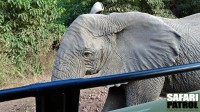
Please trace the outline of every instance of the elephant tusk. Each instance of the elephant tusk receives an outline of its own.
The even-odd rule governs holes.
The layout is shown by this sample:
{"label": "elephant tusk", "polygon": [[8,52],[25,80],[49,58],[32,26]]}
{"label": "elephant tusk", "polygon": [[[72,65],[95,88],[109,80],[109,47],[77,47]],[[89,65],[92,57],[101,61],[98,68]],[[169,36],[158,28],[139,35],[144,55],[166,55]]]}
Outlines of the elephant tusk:
{"label": "elephant tusk", "polygon": [[124,84],[128,84],[128,82],[124,82],[126,83],[120,83],[111,85],[107,85],[106,88],[114,87],[118,87]]}
{"label": "elephant tusk", "polygon": [[110,87],[114,87],[114,85],[108,85],[105,87],[109,89]]}

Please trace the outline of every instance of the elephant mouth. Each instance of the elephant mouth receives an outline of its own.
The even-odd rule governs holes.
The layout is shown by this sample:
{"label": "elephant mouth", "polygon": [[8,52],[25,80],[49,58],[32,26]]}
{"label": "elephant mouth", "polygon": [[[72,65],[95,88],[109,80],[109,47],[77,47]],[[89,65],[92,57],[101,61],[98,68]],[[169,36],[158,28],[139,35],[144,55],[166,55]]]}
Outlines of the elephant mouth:
{"label": "elephant mouth", "polygon": [[91,75],[96,74],[100,71],[98,70],[87,70],[85,75]]}

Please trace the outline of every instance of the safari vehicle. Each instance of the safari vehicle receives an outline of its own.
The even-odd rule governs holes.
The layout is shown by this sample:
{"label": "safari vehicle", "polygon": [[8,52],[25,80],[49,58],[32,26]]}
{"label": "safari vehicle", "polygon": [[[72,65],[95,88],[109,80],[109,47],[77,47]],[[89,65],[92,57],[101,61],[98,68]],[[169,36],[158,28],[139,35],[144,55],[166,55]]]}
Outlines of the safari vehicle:
{"label": "safari vehicle", "polygon": [[[200,70],[200,63],[191,63],[193,64],[189,64],[169,67],[165,68],[161,68],[136,72],[132,72],[128,73],[106,76],[91,78],[81,79],[83,78],[74,79],[70,79],[66,80],[49,82],[43,83],[38,83],[11,89],[0,90],[0,102],[16,99],[28,97],[35,97],[36,101],[36,112],[78,112],[80,88],[81,89],[102,86],[119,83],[122,83],[131,80],[140,80],[148,78],[158,77],[161,76],[170,75],[182,72],[187,72],[196,70]],[[166,102],[167,102],[165,98],[159,100],[146,103],[133,106],[120,109],[116,110],[113,110],[113,112],[160,112],[169,111],[167,108]],[[200,93],[200,89],[199,91],[191,92],[194,93]],[[200,107],[200,103],[198,101],[198,107]],[[199,111],[198,109],[195,111]]]}

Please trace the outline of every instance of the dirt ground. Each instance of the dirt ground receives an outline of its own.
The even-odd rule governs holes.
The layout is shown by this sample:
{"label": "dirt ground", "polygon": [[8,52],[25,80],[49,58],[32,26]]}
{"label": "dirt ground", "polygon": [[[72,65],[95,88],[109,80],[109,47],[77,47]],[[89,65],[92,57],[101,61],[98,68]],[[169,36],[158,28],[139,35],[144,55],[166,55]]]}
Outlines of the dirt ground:
{"label": "dirt ground", "polygon": [[[93,88],[82,90],[81,91],[79,106],[79,112],[99,112],[101,111],[107,95],[107,88],[101,87],[97,87],[99,88]],[[22,99],[14,100],[12,101],[0,102],[0,112],[35,112],[36,107],[35,106],[35,99],[33,98],[26,98]],[[29,84],[39,82],[43,82],[51,80],[49,76],[36,76],[36,77],[29,79],[22,79],[24,80],[14,82],[9,85],[3,86],[5,87],[0,87],[0,89],[10,88],[18,86],[21,86]]]}

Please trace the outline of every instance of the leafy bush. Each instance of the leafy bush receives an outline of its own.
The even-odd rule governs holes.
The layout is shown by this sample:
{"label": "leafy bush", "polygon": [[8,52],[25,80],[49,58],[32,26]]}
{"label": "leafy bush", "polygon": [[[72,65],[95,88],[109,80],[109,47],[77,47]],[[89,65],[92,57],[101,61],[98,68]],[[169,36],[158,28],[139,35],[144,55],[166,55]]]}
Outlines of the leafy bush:
{"label": "leafy bush", "polygon": [[184,17],[195,13],[199,13],[200,11],[200,0],[170,0],[168,3],[168,5],[176,17],[181,18],[179,17]]}
{"label": "leafy bush", "polygon": [[62,0],[61,2],[61,6],[66,9],[65,13],[63,14],[66,14],[62,16],[61,20],[64,21],[65,25],[65,26],[69,26],[79,15],[89,13],[91,8],[92,8],[93,4],[97,1],[95,0],[83,0],[85,1],[81,0]]}
{"label": "leafy bush", "polygon": [[109,12],[107,13],[114,12],[120,12],[137,11],[144,12],[155,15],[165,17],[174,17],[172,12],[167,8],[169,7],[165,5],[164,0],[105,0],[107,1],[102,1],[103,5],[104,3],[106,8],[105,12]]}
{"label": "leafy bush", "polygon": [[[105,9],[104,13],[119,12],[136,11],[145,12],[154,15],[159,16],[172,18],[188,16],[189,15],[200,12],[200,1],[198,0],[99,0],[97,1],[102,2],[105,8]],[[67,15],[63,16],[63,20],[65,20],[65,25],[68,26],[69,26],[78,15],[86,13],[90,13],[89,12],[92,7],[92,5],[98,0],[83,0],[85,1],[77,0],[62,0],[62,5],[66,10],[66,14]]]}
{"label": "leafy bush", "polygon": [[[160,16],[167,17],[172,17],[174,18],[173,14],[169,8],[170,7],[165,4],[164,0],[98,0],[100,2],[102,2],[105,8],[104,14],[105,13],[118,12],[137,11],[144,12]],[[65,25],[68,26],[72,23],[75,18],[81,14],[89,13],[94,3],[97,2],[97,0],[85,0],[83,1],[79,0],[75,0],[71,1],[72,0],[65,1],[67,0],[62,0],[62,5],[66,10],[67,15],[63,16],[63,20],[65,20]]]}
{"label": "leafy bush", "polygon": [[6,56],[1,54],[0,57],[0,85],[5,84],[5,83],[10,81],[9,80],[12,76],[12,78],[19,77],[23,77],[23,76],[19,71],[17,67],[12,64],[11,60],[6,57]]}
{"label": "leafy bush", "polygon": [[[65,10],[57,4],[61,1],[57,0],[1,0],[0,3],[0,43],[0,47],[1,65],[5,60],[9,61],[9,65],[13,65],[15,67],[18,74],[27,73],[42,73],[43,67],[40,62],[40,58],[44,55],[50,50],[51,44],[55,41],[60,40],[61,36],[66,29],[64,25],[56,19],[60,17]],[[17,73],[12,71],[2,72],[0,69],[0,74],[2,77],[2,73],[7,74],[12,74]],[[1,60],[6,59],[3,61]]]}

